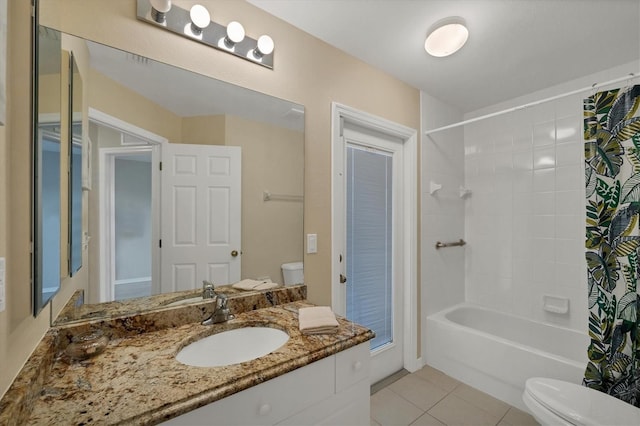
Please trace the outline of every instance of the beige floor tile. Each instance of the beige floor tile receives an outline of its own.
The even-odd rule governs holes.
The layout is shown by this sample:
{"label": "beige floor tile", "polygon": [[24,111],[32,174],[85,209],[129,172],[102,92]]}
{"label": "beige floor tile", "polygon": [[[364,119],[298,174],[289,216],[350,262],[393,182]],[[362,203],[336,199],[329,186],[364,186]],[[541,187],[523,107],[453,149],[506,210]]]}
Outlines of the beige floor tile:
{"label": "beige floor tile", "polygon": [[432,367],[425,365],[423,368],[413,373],[413,375],[417,375],[422,378],[429,381],[445,390],[445,391],[450,392],[456,388],[460,383],[459,381]]}
{"label": "beige floor tile", "polygon": [[461,384],[451,393],[499,418],[501,418],[506,414],[510,407],[511,406],[485,393],[465,384]]}
{"label": "beige floor tile", "polygon": [[370,426],[381,426],[380,423],[379,423],[372,418],[370,418]]}
{"label": "beige floor tile", "polygon": [[382,426],[391,425],[397,426],[410,424],[423,414],[423,410],[417,407],[394,392],[385,388],[371,396],[371,417]]}
{"label": "beige floor tile", "polygon": [[539,424],[530,414],[513,407],[511,407],[503,418],[501,422],[512,426],[538,426]]}
{"label": "beige floor tile", "polygon": [[500,421],[500,417],[491,414],[455,395],[450,394],[442,400],[427,412],[432,416],[449,426],[494,426]]}
{"label": "beige floor tile", "polygon": [[415,421],[410,425],[412,426],[447,426],[427,413],[425,413]]}
{"label": "beige floor tile", "polygon": [[430,382],[414,375],[408,375],[390,385],[388,388],[413,404],[425,411],[429,409],[447,395],[446,391]]}

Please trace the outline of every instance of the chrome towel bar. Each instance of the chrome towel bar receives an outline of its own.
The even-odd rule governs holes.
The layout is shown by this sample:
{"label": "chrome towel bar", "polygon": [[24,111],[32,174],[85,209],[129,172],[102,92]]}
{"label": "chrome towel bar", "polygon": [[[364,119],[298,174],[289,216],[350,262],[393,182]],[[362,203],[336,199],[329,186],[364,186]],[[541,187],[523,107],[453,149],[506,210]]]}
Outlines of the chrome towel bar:
{"label": "chrome towel bar", "polygon": [[436,242],[435,247],[437,249],[449,247],[462,246],[466,245],[466,242],[462,239],[458,240],[460,241],[454,242],[445,243],[439,242],[441,241]]}

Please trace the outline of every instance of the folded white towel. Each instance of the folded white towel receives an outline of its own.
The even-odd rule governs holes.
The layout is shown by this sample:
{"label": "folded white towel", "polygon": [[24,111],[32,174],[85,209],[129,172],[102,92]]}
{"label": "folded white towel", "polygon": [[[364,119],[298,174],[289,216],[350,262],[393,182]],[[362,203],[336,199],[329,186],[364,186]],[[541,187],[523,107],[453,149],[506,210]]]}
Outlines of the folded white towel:
{"label": "folded white towel", "polygon": [[266,280],[262,280],[244,279],[232,285],[232,287],[237,289],[244,290],[265,290],[273,288],[280,286],[278,283],[274,283]]}
{"label": "folded white towel", "polygon": [[337,332],[339,327],[339,324],[331,308],[327,306],[318,306],[316,307],[304,307],[299,309],[299,328],[302,333],[306,335],[319,334],[333,334]]}

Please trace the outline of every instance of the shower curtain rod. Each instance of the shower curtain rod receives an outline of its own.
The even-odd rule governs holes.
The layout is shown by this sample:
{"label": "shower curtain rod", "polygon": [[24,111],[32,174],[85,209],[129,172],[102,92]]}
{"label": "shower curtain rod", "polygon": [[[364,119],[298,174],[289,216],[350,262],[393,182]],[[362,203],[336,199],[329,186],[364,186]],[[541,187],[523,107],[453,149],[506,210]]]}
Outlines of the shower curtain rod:
{"label": "shower curtain rod", "polygon": [[628,75],[601,83],[594,83],[593,85],[554,96],[535,101],[515,107],[488,114],[441,127],[425,131],[424,134],[429,135],[437,132],[454,128],[489,118],[524,109],[565,97],[583,92],[596,89],[600,87],[640,77],[640,74],[636,73],[630,73]]}

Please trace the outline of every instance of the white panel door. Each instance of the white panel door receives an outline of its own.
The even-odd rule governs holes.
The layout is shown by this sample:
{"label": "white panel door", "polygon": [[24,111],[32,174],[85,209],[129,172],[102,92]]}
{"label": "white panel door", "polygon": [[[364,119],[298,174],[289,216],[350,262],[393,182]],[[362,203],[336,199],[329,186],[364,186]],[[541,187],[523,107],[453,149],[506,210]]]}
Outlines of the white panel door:
{"label": "white panel door", "polygon": [[376,336],[371,342],[371,384],[403,369],[403,288],[404,272],[402,266],[404,242],[402,233],[403,225],[403,145],[400,139],[347,122],[343,128],[342,156],[344,163],[340,165],[344,178],[342,190],[344,206],[336,207],[336,219],[344,223],[344,246],[341,251],[344,256],[343,284],[336,298],[336,311],[351,320],[375,331]]}
{"label": "white panel door", "polygon": [[218,286],[239,281],[241,268],[241,147],[180,144],[168,143],[162,146],[163,169],[161,173],[161,221],[162,225],[161,272],[161,293],[200,288],[203,280],[211,281]]}

